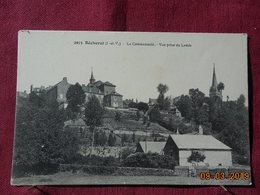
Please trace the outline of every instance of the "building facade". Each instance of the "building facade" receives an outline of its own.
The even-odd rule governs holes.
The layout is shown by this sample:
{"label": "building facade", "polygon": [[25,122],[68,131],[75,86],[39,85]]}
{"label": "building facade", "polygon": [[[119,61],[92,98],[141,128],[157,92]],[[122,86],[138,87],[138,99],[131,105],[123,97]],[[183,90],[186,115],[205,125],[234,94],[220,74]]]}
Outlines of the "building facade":
{"label": "building facade", "polygon": [[173,156],[176,161],[176,164],[180,166],[190,166],[193,164],[190,162],[188,162],[188,158],[190,157],[193,152],[198,152],[205,156],[205,159],[197,164],[200,166],[209,166],[213,167],[226,166],[232,166],[232,149],[210,135],[191,135],[183,134],[181,135],[175,134],[169,136],[165,145],[164,150],[164,154],[167,155]]}
{"label": "building facade", "polygon": [[64,107],[65,109],[67,105],[67,101],[66,96],[68,90],[71,85],[71,84],[68,83],[67,78],[68,77],[64,77],[63,80],[58,83],[52,87],[48,90],[46,92],[46,100],[48,104],[52,104],[57,102],[59,105],[59,107]]}
{"label": "building facade", "polygon": [[116,92],[116,86],[111,83],[107,81],[105,82],[100,81],[95,81],[95,79],[93,75],[93,70],[91,73],[91,76],[88,84],[87,85],[82,85],[82,88],[86,95],[86,101],[88,101],[88,98],[93,95],[94,95],[97,97],[101,104],[107,107],[119,108],[123,108],[123,96],[120,94]]}

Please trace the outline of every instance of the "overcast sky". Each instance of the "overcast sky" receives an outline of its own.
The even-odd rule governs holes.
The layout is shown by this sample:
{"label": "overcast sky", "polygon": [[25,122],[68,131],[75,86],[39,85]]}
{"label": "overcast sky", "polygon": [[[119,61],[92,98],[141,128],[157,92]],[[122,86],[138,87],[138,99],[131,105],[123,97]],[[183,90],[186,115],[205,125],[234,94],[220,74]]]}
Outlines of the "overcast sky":
{"label": "overcast sky", "polygon": [[[21,31],[19,35],[18,78],[18,91],[29,90],[31,83],[36,87],[53,85],[62,80],[63,77],[67,77],[69,83],[73,84],[77,82],[81,84],[88,84],[92,66],[94,71],[94,76],[96,80],[108,81],[116,85],[117,92],[123,95],[123,99],[132,98],[147,102],[149,98],[155,98],[158,96],[157,87],[159,83],[167,84],[169,88],[167,95],[173,97],[183,94],[188,94],[188,90],[192,88],[199,88],[204,94],[208,95],[212,79],[213,63],[215,63],[218,82],[222,81],[225,85],[225,89],[223,93],[224,100],[228,94],[231,100],[235,100],[240,94],[244,94],[247,98],[247,39],[246,35],[240,34],[193,34],[185,33],[181,34],[175,33],[124,33],[82,32],[42,31]],[[74,44],[75,41],[90,41],[108,42],[108,45],[104,45]],[[170,44],[190,44],[190,47],[180,47],[172,46],[168,47],[160,46],[159,43]],[[130,46],[126,43],[154,43],[156,46]],[[122,45],[109,45],[110,42],[120,42]]]}

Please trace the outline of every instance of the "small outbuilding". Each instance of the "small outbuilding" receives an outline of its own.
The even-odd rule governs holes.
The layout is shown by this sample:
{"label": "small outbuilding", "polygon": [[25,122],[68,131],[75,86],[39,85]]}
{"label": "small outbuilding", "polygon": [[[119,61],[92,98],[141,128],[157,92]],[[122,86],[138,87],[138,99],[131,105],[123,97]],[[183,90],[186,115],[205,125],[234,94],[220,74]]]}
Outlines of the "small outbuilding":
{"label": "small outbuilding", "polygon": [[142,141],[138,143],[137,147],[135,152],[139,152],[146,153],[150,152],[153,153],[163,154],[163,150],[166,143],[167,142],[162,142],[146,141]]}
{"label": "small outbuilding", "polygon": [[190,156],[194,152],[198,152],[206,157],[202,162],[197,163],[200,166],[214,166],[212,167],[221,166],[232,166],[232,149],[212,136],[210,135],[199,135],[175,134],[173,135],[169,135],[167,141],[163,150],[164,154],[167,155],[173,156],[176,160],[177,165],[182,166],[190,166],[193,164],[187,161]]}

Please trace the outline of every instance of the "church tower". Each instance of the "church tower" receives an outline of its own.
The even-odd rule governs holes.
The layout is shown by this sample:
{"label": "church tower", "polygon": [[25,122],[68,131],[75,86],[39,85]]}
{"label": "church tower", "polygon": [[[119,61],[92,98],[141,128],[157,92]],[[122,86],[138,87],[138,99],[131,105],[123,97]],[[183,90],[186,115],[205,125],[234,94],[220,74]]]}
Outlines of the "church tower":
{"label": "church tower", "polygon": [[94,83],[95,81],[93,74],[93,69],[91,67],[91,73],[90,84]]}
{"label": "church tower", "polygon": [[218,90],[218,86],[216,74],[215,69],[215,65],[214,63],[213,72],[212,83],[210,88],[209,93],[210,98],[214,98],[219,97],[222,101],[222,96],[221,91]]}

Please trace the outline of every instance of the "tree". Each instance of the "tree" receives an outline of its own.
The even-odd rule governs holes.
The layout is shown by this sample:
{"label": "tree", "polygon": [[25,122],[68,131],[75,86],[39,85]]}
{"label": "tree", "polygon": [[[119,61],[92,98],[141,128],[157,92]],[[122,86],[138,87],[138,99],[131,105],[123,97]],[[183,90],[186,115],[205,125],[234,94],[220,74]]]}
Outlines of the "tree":
{"label": "tree", "polygon": [[192,107],[193,109],[197,109],[201,107],[203,105],[205,98],[205,94],[198,89],[190,89],[189,92],[190,98],[192,103]]}
{"label": "tree", "polygon": [[157,105],[155,106],[148,112],[149,116],[151,122],[157,122],[161,120],[161,115],[159,109],[159,108]]}
{"label": "tree", "polygon": [[90,155],[91,156],[93,148],[94,140],[94,132],[96,127],[102,125],[102,122],[104,111],[103,107],[101,106],[99,101],[95,95],[89,97],[87,102],[85,106],[85,120],[86,124],[90,127],[90,129],[92,132],[92,143]]}
{"label": "tree", "polygon": [[115,115],[115,120],[117,121],[121,121],[121,113],[120,112],[116,112]]}
{"label": "tree", "polygon": [[168,90],[169,89],[167,85],[163,84],[160,83],[157,87],[158,93],[159,91],[159,95],[157,99],[157,100],[160,110],[167,110],[169,107],[168,108],[169,104],[169,99],[165,99],[165,94]]}
{"label": "tree", "polygon": [[157,87],[157,89],[159,93],[160,94],[164,95],[168,90],[169,89],[167,85],[163,84],[160,83]]}
{"label": "tree", "polygon": [[36,170],[31,167],[35,166],[39,166],[38,170],[48,170],[48,167],[52,167],[52,165],[57,165],[60,163],[65,163],[70,161],[77,153],[79,149],[79,140],[77,136],[74,131],[67,131],[63,130],[65,116],[62,111],[58,110],[56,107],[50,108],[49,107],[39,108],[29,101],[25,100],[24,99],[22,103],[18,98],[18,103],[17,110],[15,143],[14,160],[14,167],[21,167],[17,169],[18,171],[27,170],[29,171]]}
{"label": "tree", "polygon": [[115,146],[116,140],[116,139],[113,133],[111,132],[109,135],[108,141],[108,145],[111,146]]}
{"label": "tree", "polygon": [[68,90],[66,96],[68,104],[67,110],[68,109],[75,113],[79,113],[80,112],[80,108],[83,104],[85,101],[86,96],[82,88],[79,83],[74,84],[76,85],[71,85]]}
{"label": "tree", "polygon": [[218,91],[222,92],[223,89],[224,91],[225,86],[223,82],[220,82],[217,87]]}
{"label": "tree", "polygon": [[139,121],[140,117],[140,112],[141,111],[137,110],[136,115],[136,121]]}
{"label": "tree", "polygon": [[199,162],[203,162],[206,157],[204,157],[206,156],[197,151],[192,151],[191,155],[188,157],[188,162],[193,163],[193,162],[197,163],[197,166]]}
{"label": "tree", "polygon": [[125,134],[124,133],[121,139],[121,144],[123,147],[126,141],[127,143],[127,135]]}
{"label": "tree", "polygon": [[180,111],[182,116],[185,117],[185,118],[190,120],[191,118],[191,105],[192,103],[190,97],[187,95],[182,95],[178,101],[176,102],[176,106],[179,111]]}
{"label": "tree", "polygon": [[244,95],[242,93],[237,100],[237,105],[238,103],[239,108],[243,108],[245,105],[245,100],[246,100]]}
{"label": "tree", "polygon": [[46,102],[45,101],[44,95],[43,94],[39,95],[37,95],[34,91],[30,93],[29,96],[29,101],[35,106],[40,108],[44,107]]}
{"label": "tree", "polygon": [[138,106],[137,107],[138,104],[134,102],[130,102],[128,105],[129,108],[137,108]]}
{"label": "tree", "polygon": [[139,102],[137,105],[137,108],[142,111],[145,112],[149,109],[149,108],[148,104],[143,102]]}
{"label": "tree", "polygon": [[135,133],[133,133],[132,136],[132,141],[134,144],[136,140],[135,136]]}
{"label": "tree", "polygon": [[94,137],[95,145],[104,146],[106,145],[107,141],[107,137],[105,133],[106,132],[101,131],[94,134],[96,135]]}

